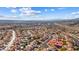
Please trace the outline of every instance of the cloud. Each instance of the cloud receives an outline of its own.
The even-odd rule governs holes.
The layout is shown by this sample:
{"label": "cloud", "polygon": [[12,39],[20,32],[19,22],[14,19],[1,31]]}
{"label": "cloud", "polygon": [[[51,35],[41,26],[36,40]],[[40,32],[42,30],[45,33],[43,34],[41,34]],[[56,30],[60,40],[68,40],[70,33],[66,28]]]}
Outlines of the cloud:
{"label": "cloud", "polygon": [[74,15],[79,14],[79,11],[75,12],[70,13]]}
{"label": "cloud", "polygon": [[[14,9],[12,8],[10,11],[11,12],[11,15],[0,15],[0,19],[24,19],[25,18],[25,19],[30,19],[30,17],[25,17],[25,16],[32,16],[31,20],[33,18],[38,18],[41,12],[41,11],[38,10],[38,11],[37,10],[32,10],[32,8],[20,8],[18,10],[17,9]],[[19,11],[18,11],[19,10]]]}
{"label": "cloud", "polygon": [[4,7],[7,8],[11,8],[16,9],[18,7]]}
{"label": "cloud", "polygon": [[5,17],[6,16],[0,15],[0,19],[1,17]]}
{"label": "cloud", "polygon": [[78,18],[79,18],[79,15],[76,15],[73,17]]}
{"label": "cloud", "polygon": [[74,11],[76,12],[72,12],[71,14],[72,16],[73,14],[74,18],[79,18],[79,11]]}
{"label": "cloud", "polygon": [[55,9],[51,9],[51,11],[55,11]]}
{"label": "cloud", "polygon": [[32,8],[28,7],[30,8],[21,8],[19,9],[20,13],[20,16],[33,16],[41,13],[41,11],[32,10]]}
{"label": "cloud", "polygon": [[57,8],[60,10],[66,9],[63,7],[59,7],[61,8]]}
{"label": "cloud", "polygon": [[46,12],[49,10],[45,9],[45,13]]}
{"label": "cloud", "polygon": [[17,14],[18,11],[16,9],[12,9],[11,12],[13,13],[9,16],[7,17],[9,18],[17,18],[18,17]]}
{"label": "cloud", "polygon": [[11,11],[12,13],[16,13],[18,11],[16,9],[12,9]]}
{"label": "cloud", "polygon": [[6,17],[8,18],[17,18],[17,16],[13,15],[9,16]]}
{"label": "cloud", "polygon": [[46,9],[44,10],[45,12],[50,11],[55,11],[55,9]]}
{"label": "cloud", "polygon": [[1,15],[0,13],[0,20],[7,19],[7,16],[5,15]]}
{"label": "cloud", "polygon": [[11,19],[9,20],[14,19],[18,19],[18,17],[14,15],[1,15],[0,13],[0,20],[5,20],[9,19],[7,20]]}

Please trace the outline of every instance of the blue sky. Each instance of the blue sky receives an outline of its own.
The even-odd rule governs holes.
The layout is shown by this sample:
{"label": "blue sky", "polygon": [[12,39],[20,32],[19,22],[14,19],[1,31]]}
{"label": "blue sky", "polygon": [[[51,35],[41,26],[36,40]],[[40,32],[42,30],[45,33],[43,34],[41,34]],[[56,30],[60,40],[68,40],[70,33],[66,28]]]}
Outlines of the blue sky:
{"label": "blue sky", "polygon": [[0,20],[55,20],[58,19],[56,20],[65,19],[70,19],[79,18],[79,7],[0,7]]}

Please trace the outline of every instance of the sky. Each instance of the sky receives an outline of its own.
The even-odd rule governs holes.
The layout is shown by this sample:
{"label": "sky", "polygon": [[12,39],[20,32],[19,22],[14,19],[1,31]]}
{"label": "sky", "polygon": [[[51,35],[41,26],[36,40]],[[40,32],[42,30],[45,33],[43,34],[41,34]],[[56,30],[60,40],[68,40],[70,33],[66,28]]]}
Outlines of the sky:
{"label": "sky", "polygon": [[0,20],[57,20],[66,19],[70,19],[79,18],[79,7],[0,7]]}

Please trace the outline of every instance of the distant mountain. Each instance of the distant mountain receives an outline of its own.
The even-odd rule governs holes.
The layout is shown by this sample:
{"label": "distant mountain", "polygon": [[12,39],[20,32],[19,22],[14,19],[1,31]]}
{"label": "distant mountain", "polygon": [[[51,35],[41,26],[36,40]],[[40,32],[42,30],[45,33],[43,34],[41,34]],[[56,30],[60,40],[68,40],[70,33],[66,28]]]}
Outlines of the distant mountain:
{"label": "distant mountain", "polygon": [[75,18],[77,19],[69,19],[57,20],[28,20],[30,21],[24,20],[0,20],[0,24],[3,24],[6,23],[4,24],[9,23],[9,24],[16,23],[38,23],[42,22],[40,23],[44,22],[42,23],[53,22],[72,22],[79,23],[79,18]]}
{"label": "distant mountain", "polygon": [[50,20],[44,20],[46,21],[38,20],[28,20],[30,21],[24,20],[0,20],[0,24],[6,23],[4,24],[9,23],[43,23],[50,22],[54,22],[56,21]]}

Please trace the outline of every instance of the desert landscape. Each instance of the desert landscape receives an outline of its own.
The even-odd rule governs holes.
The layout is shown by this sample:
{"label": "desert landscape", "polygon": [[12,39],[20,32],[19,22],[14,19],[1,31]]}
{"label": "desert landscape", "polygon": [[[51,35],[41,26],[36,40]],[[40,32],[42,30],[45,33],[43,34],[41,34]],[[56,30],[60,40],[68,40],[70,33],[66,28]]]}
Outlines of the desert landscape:
{"label": "desert landscape", "polygon": [[78,51],[79,49],[79,19],[75,19],[74,21],[73,19],[68,21],[67,20],[65,21],[66,20],[62,21],[18,21],[16,22],[15,20],[11,21],[7,20],[7,22],[2,20],[0,24],[0,50],[3,51]]}

